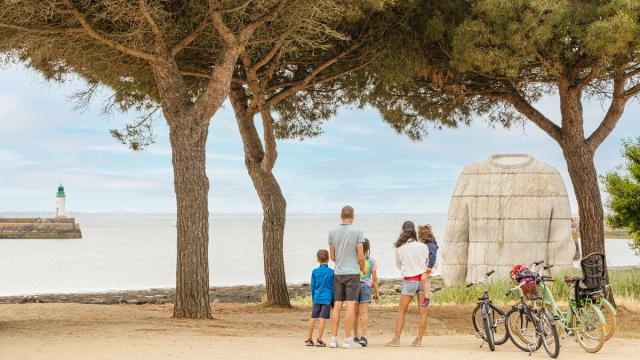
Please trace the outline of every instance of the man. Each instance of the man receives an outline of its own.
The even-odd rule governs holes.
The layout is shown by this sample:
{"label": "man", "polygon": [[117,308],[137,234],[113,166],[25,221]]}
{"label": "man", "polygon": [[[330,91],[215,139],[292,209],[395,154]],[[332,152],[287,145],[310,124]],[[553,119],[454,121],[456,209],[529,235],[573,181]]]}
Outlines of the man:
{"label": "man", "polygon": [[342,348],[362,348],[352,337],[352,333],[355,319],[355,305],[360,289],[360,272],[364,271],[365,263],[365,257],[363,248],[364,238],[363,232],[352,225],[354,218],[354,209],[350,206],[343,206],[341,213],[341,224],[329,232],[328,240],[330,248],[330,259],[335,262],[334,277],[334,308],[332,314],[332,337],[330,347],[335,348],[339,345],[337,336],[342,306],[346,304],[346,315],[344,327],[345,331]]}

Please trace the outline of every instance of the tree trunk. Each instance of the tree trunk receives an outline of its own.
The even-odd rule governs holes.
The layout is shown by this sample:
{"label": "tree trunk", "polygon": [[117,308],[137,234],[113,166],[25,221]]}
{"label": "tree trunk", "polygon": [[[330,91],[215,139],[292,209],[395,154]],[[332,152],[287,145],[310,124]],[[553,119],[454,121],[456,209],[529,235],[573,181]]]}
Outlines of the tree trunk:
{"label": "tree trunk", "polygon": [[264,269],[267,300],[270,305],[291,307],[288,292],[284,265],[283,242],[286,214],[286,202],[279,185],[273,173],[263,171],[259,163],[254,164],[247,160],[247,169],[260,199],[263,210],[263,226],[262,224]]}
{"label": "tree trunk", "polygon": [[584,256],[594,252],[599,252],[604,253],[604,238],[603,207],[598,182],[598,178],[593,157],[594,154],[586,142],[582,141],[577,141],[562,146],[565,157],[577,200],[580,220],[579,225],[582,254]]}
{"label": "tree trunk", "polygon": [[176,279],[176,297],[173,317],[210,319],[212,317],[208,294],[209,286],[208,246],[209,239],[208,208],[208,198],[209,182],[205,172],[206,144],[209,121],[198,121],[194,119],[182,119],[170,123],[170,139],[172,147],[172,158],[174,173],[174,183],[177,205],[177,256]]}
{"label": "tree trunk", "polygon": [[271,169],[264,169],[262,165],[265,158],[265,152],[259,135],[254,123],[254,114],[248,112],[248,98],[246,92],[240,85],[231,86],[230,99],[233,106],[242,140],[245,153],[245,164],[261,202],[263,210],[263,251],[265,282],[267,293],[267,302],[273,305],[290,307],[290,303],[284,268],[283,241],[286,213],[286,202],[279,185]]}

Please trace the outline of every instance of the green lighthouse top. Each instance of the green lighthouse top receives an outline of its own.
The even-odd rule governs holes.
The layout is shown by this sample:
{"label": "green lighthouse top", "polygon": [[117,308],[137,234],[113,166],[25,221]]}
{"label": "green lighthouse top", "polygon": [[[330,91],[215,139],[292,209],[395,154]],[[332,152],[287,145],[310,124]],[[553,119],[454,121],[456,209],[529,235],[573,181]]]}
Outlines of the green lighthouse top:
{"label": "green lighthouse top", "polygon": [[58,187],[57,195],[59,195],[64,196],[65,195],[64,188],[64,187],[61,183]]}

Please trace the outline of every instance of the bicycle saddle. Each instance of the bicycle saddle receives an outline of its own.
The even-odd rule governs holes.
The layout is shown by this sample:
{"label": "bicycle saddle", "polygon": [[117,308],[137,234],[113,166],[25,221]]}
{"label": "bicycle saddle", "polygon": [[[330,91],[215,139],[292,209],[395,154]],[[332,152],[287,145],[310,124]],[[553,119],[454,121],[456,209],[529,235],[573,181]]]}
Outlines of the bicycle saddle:
{"label": "bicycle saddle", "polygon": [[582,280],[582,277],[578,276],[571,276],[567,275],[566,277],[565,275],[564,281],[568,283],[574,283]]}

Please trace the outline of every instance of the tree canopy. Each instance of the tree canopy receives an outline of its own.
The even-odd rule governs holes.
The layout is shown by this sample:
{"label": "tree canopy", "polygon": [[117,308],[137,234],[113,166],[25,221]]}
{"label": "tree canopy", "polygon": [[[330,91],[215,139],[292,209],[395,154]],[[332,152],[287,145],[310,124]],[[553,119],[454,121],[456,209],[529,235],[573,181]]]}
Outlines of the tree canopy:
{"label": "tree canopy", "polygon": [[636,254],[640,255],[640,138],[633,140],[627,140],[623,142],[622,154],[626,162],[623,169],[609,172],[602,178],[605,189],[609,196],[607,205],[610,212],[607,217],[609,224],[614,227],[627,229],[632,238],[631,247],[635,250]]}
{"label": "tree canopy", "polygon": [[[640,1],[620,1],[476,0],[452,0],[439,2],[404,1],[392,8],[398,23],[397,30],[389,34],[385,53],[376,64],[360,77],[359,90],[352,96],[363,104],[369,104],[378,109],[386,120],[398,131],[417,139],[425,135],[430,127],[456,126],[469,124],[476,119],[482,119],[495,126],[509,126],[527,121],[535,125],[558,143],[564,155],[579,207],[582,253],[604,252],[603,208],[594,159],[595,151],[617,125],[628,101],[640,92]],[[584,100],[600,101],[607,110],[591,133],[586,133],[582,104]],[[559,97],[560,116],[555,118],[537,109],[535,104],[544,96]]]}
{"label": "tree canopy", "polygon": [[[0,2],[0,49],[6,61],[19,61],[40,72],[47,80],[63,81],[68,74],[76,74],[88,81],[89,87],[77,95],[81,104],[87,104],[100,86],[106,86],[114,93],[106,107],[124,111],[132,108],[142,112],[143,116],[122,131],[113,131],[116,137],[138,149],[150,144],[149,129],[150,113],[159,107],[161,100],[154,74],[148,63],[156,60],[160,46],[166,47],[177,63],[189,101],[197,102],[206,92],[212,70],[225,54],[225,32],[238,35],[248,53],[255,57],[265,56],[268,46],[279,39],[287,42],[292,47],[321,48],[334,38],[344,38],[331,26],[345,16],[357,16],[357,7],[329,0],[317,1],[306,0],[286,1],[163,1],[157,0],[135,1],[109,1],[35,0],[13,1],[8,0]],[[213,13],[219,21],[217,26]]]}

